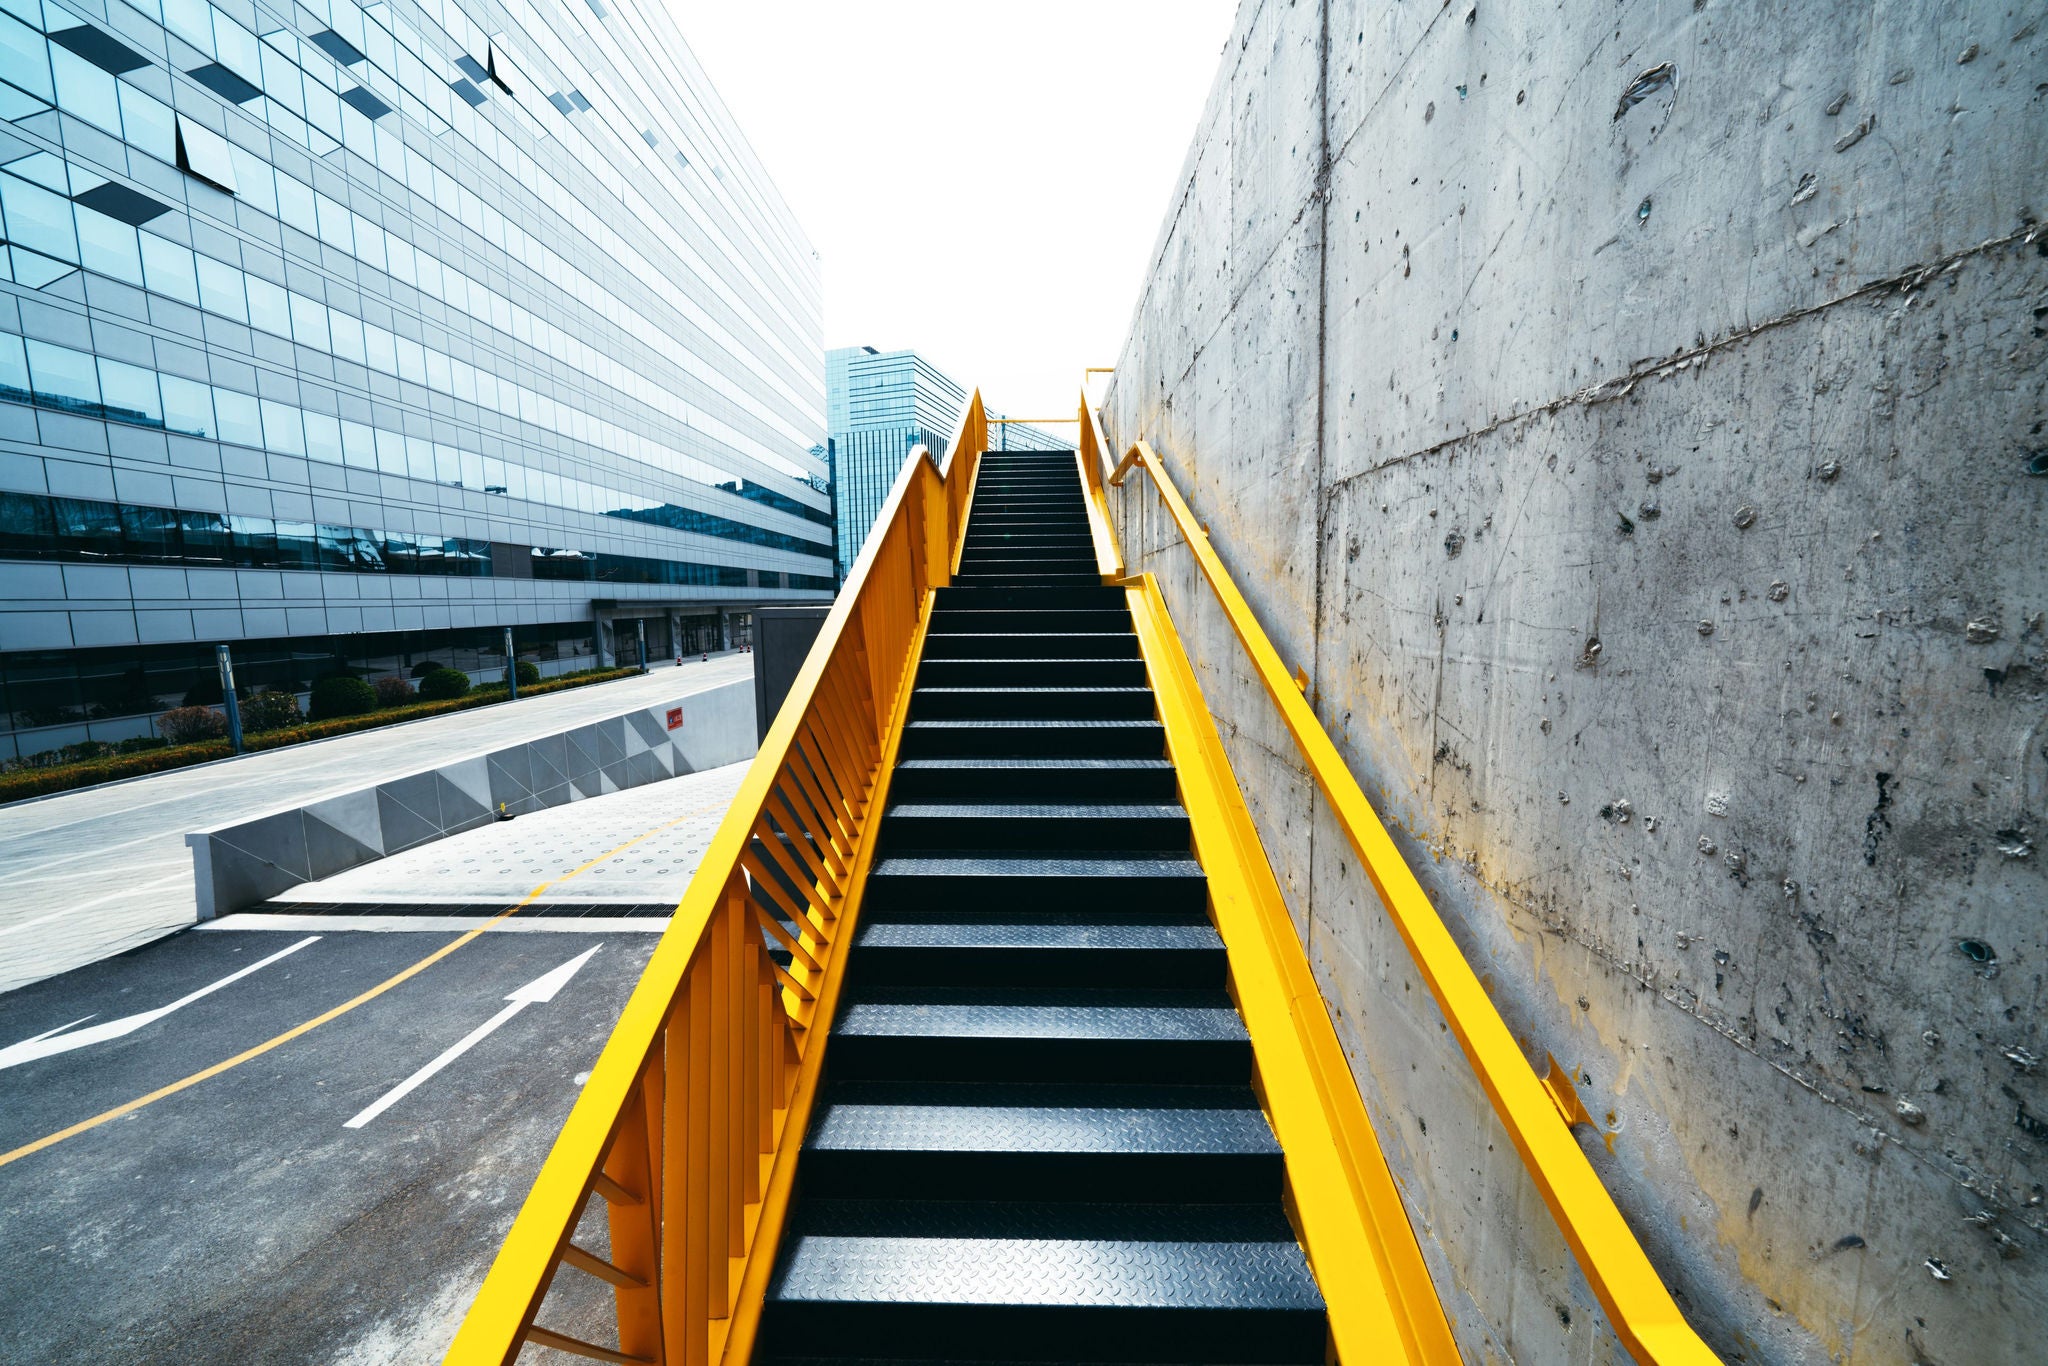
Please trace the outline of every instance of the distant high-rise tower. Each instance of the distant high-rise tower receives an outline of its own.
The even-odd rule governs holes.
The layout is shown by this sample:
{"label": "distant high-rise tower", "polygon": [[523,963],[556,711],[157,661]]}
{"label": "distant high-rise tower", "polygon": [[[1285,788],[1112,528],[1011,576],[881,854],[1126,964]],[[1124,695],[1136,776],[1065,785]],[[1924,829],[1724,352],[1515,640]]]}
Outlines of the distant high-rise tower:
{"label": "distant high-rise tower", "polygon": [[[909,452],[920,443],[941,455],[951,440],[968,394],[964,387],[914,350],[880,351],[870,346],[830,349],[826,354],[827,425],[830,436],[839,570],[843,578],[860,551]],[[1016,449],[1066,449],[1070,442],[1031,427],[1013,424],[991,432],[991,444]]]}

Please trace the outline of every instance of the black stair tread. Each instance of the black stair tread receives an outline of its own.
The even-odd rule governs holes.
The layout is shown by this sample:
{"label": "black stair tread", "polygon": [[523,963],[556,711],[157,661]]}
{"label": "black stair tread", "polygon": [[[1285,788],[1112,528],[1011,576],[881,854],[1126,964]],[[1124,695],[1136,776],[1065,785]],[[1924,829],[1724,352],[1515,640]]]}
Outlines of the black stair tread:
{"label": "black stair tread", "polygon": [[915,693],[953,696],[1039,694],[1080,695],[1117,695],[1150,694],[1153,689],[1144,685],[1069,685],[1047,684],[992,684],[988,685],[924,685],[916,688]]}
{"label": "black stair tread", "polygon": [[1025,729],[1160,728],[1160,722],[1151,719],[1097,718],[1009,718],[991,717],[987,718],[913,720],[907,723],[907,729],[966,729],[977,730],[1000,729]]}
{"label": "black stair tread", "polygon": [[834,1037],[939,1038],[955,1041],[1005,1039],[1085,1041],[1240,1042],[1248,1038],[1243,1022],[1227,995],[1217,990],[1134,990],[1111,988],[972,988],[930,987],[880,990],[846,1003],[832,1031]]}
{"label": "black stair tread", "polygon": [[1006,769],[1064,769],[1171,770],[1174,764],[1163,758],[1125,757],[990,757],[959,756],[907,758],[899,761],[898,769],[934,770],[945,769],[1001,770]]}
{"label": "black stair tread", "polygon": [[1276,1154],[1281,1150],[1262,1111],[1252,1102],[1238,1108],[1195,1109],[1103,1104],[1017,1105],[938,1103],[868,1103],[829,1100],[806,1140],[806,1150],[1104,1154]]}
{"label": "black stair tread", "polygon": [[810,1200],[793,1230],[793,1245],[768,1294],[774,1302],[811,1302],[1322,1311],[1325,1304],[1278,1204],[1251,1206],[980,1205],[960,1202]]}
{"label": "black stair tread", "polygon": [[886,815],[913,820],[932,819],[993,818],[1008,820],[1085,820],[1098,821],[1167,820],[1182,821],[1188,817],[1185,809],[1180,803],[1104,803],[911,802],[894,804]]}
{"label": "black stair tread", "polygon": [[1071,920],[978,918],[971,922],[936,920],[869,920],[863,926],[856,941],[861,947],[878,949],[1018,949],[1155,950],[1202,952],[1220,951],[1224,947],[1213,926],[1190,919],[1167,922],[1083,920],[1077,917]]}
{"label": "black stair tread", "polygon": [[1181,855],[1120,855],[1089,857],[898,856],[881,858],[874,866],[873,874],[882,877],[1088,878],[1173,878],[1207,881],[1198,861]]}

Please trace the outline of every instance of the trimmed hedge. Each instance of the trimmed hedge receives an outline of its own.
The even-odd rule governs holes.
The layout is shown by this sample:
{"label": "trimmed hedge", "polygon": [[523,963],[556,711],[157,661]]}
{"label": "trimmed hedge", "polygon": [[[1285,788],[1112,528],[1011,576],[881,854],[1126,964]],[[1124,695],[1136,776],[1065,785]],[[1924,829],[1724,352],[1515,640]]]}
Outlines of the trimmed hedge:
{"label": "trimmed hedge", "polygon": [[[221,739],[40,768],[24,768],[0,774],[0,804],[228,758],[233,752],[229,741]],[[501,685],[475,689],[466,696],[446,701],[425,701],[375,713],[314,722],[245,737],[245,750],[257,752],[438,715],[507,700],[507,690]],[[522,699],[637,675],[636,666],[564,675],[529,687],[522,684]]]}
{"label": "trimmed hedge", "polygon": [[461,698],[470,692],[472,685],[469,676],[464,672],[450,668],[439,668],[419,678],[418,695],[424,701],[445,701]]}
{"label": "trimmed hedge", "polygon": [[360,678],[347,674],[331,674],[315,680],[310,693],[310,719],[320,721],[364,715],[375,711],[378,705],[377,694],[372,686]]}

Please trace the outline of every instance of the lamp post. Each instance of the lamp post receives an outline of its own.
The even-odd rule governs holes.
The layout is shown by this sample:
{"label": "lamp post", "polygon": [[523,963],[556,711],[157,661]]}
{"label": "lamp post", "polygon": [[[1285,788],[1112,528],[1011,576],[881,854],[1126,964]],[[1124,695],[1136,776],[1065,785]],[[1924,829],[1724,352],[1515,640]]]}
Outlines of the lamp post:
{"label": "lamp post", "polygon": [[649,672],[646,654],[645,618],[636,618],[635,622],[639,672],[644,675]]}
{"label": "lamp post", "polygon": [[516,667],[517,660],[514,647],[513,628],[507,625],[504,629],[504,652],[507,660],[506,675],[509,691],[509,700],[517,700],[519,695]]}
{"label": "lamp post", "polygon": [[225,643],[216,645],[217,661],[233,753],[238,755],[244,753],[244,739],[233,674],[230,647]]}

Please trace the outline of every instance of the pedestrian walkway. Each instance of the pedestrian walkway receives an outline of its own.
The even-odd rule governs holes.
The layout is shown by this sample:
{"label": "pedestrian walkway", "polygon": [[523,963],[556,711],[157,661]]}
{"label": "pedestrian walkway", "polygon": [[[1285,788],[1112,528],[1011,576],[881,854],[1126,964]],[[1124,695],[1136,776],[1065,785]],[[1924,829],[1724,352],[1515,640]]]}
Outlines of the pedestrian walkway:
{"label": "pedestrian walkway", "polygon": [[731,653],[652,669],[651,674],[255,754],[0,808],[0,992],[121,952],[195,922],[196,910],[192,863],[183,834],[555,732],[751,676],[752,654]]}

